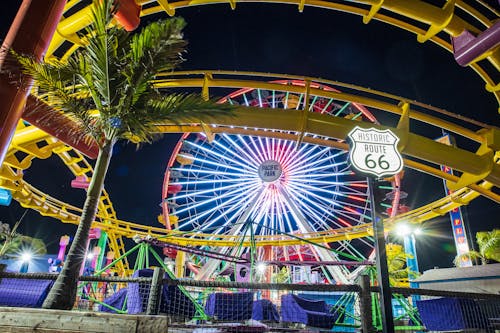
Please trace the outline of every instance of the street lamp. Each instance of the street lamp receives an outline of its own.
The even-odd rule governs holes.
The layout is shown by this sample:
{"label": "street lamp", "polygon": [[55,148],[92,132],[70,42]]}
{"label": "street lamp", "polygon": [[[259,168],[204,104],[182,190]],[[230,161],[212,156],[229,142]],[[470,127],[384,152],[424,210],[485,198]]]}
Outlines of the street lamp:
{"label": "street lamp", "polygon": [[[404,243],[404,248],[405,252],[411,256],[406,258],[406,262],[410,272],[419,272],[418,259],[417,260],[416,245],[415,236],[421,235],[423,232],[421,228],[416,226],[404,223],[401,223],[396,226],[395,231],[398,236],[403,237]],[[410,287],[414,288],[418,286],[413,282],[411,275],[409,275]]]}
{"label": "street lamp", "polygon": [[24,251],[23,253],[22,251],[20,258],[19,257],[21,264],[19,273],[26,273],[28,272],[29,262],[30,264],[32,257],[33,259],[33,255],[32,253],[28,251]]}
{"label": "street lamp", "polygon": [[267,266],[265,263],[261,262],[258,262],[256,266],[256,270],[258,274],[262,275],[266,272]]}

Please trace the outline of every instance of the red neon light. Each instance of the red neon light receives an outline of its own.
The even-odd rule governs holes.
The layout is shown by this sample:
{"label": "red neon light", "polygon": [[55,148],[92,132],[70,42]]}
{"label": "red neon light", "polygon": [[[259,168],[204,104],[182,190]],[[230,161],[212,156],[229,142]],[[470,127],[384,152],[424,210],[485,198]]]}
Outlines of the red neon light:
{"label": "red neon light", "polygon": [[355,183],[353,184],[349,184],[349,186],[354,187],[358,187],[367,188],[368,186],[367,184],[359,183]]}
{"label": "red neon light", "polygon": [[343,208],[348,211],[359,215],[359,212],[352,208],[344,206]]}
{"label": "red neon light", "polygon": [[349,223],[343,219],[339,217],[337,217],[337,220],[346,226],[350,227],[353,225]]}
{"label": "red neon light", "polygon": [[348,195],[347,197],[351,199],[363,202],[365,202],[365,199],[363,198],[352,195]]}

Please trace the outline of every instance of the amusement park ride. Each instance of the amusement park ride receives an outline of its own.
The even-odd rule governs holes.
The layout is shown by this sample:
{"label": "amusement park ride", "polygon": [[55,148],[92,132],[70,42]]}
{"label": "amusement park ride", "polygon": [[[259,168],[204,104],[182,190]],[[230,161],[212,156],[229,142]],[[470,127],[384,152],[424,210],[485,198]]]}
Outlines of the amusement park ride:
{"label": "amusement park ride", "polygon": [[[387,212],[383,223],[388,230],[402,220],[418,223],[446,214],[482,195],[496,202],[500,202],[498,191],[500,184],[500,132],[496,127],[467,120],[440,109],[391,94],[344,83],[308,77],[251,72],[190,71],[158,74],[154,84],[159,90],[171,88],[200,88],[204,99],[221,89],[233,89],[219,102],[239,105],[235,117],[215,119],[212,124],[158,124],[158,133],[183,133],[166,167],[161,201],[163,212],[157,219],[164,226],[152,227],[118,219],[109,196],[105,190],[99,202],[99,213],[92,228],[99,231],[100,255],[95,267],[96,274],[111,269],[121,275],[130,274],[132,268],[126,257],[134,250],[139,250],[139,266],[149,266],[149,247],[161,247],[167,260],[153,254],[160,262],[167,262],[172,277],[188,277],[205,280],[226,276],[238,281],[269,281],[285,266],[297,276],[321,276],[330,283],[352,283],[375,258],[371,211],[375,205],[370,200],[366,178],[353,172],[348,157],[347,136],[354,126],[390,129],[400,137],[398,149],[404,155],[404,166],[444,179],[451,190],[448,195],[432,203],[410,210],[401,203],[401,174],[380,180],[379,186],[387,198],[379,209]],[[500,85],[493,80],[500,67],[500,51],[495,47],[500,39],[499,12],[485,5],[475,8],[463,1],[448,0],[442,9],[423,1],[338,1],[286,0],[282,2],[298,5],[299,12],[306,6],[317,6],[362,16],[365,24],[375,19],[416,34],[419,42],[431,41],[452,52],[460,66],[470,66],[485,82],[487,88],[500,102]],[[81,209],[36,188],[24,180],[23,175],[35,159],[45,159],[56,154],[74,175],[73,187],[84,188],[92,176],[92,167],[86,158],[95,156],[95,148],[72,142],[70,137],[59,137],[54,128],[33,126],[44,112],[40,110],[18,124],[0,170],[0,188],[23,206],[66,223],[78,224]],[[48,47],[45,58],[57,57],[65,59],[83,45],[77,33],[88,25],[90,8],[86,1],[69,0],[64,7],[64,14]],[[115,20],[126,29],[133,30],[140,24],[140,17],[165,12],[172,17],[177,8],[220,2],[208,0],[194,2],[157,0],[135,2],[120,0],[122,7]],[[477,151],[441,144],[430,138],[410,132],[410,123],[425,123],[476,143],[479,147]],[[383,124],[376,120],[388,115],[398,118],[397,125]],[[125,248],[124,238],[133,238],[139,243],[133,250]],[[441,171],[441,164],[459,172],[460,177]],[[108,265],[104,264],[105,248],[115,255],[115,260],[108,256]],[[36,102],[33,96],[28,99],[27,109]],[[228,0],[234,10],[238,1]],[[307,274],[312,269],[320,274]]]}

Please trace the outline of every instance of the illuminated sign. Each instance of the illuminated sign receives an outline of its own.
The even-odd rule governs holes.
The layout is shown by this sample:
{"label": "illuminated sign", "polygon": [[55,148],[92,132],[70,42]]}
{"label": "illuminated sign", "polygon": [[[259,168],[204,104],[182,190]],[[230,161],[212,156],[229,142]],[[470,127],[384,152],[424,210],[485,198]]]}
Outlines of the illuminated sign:
{"label": "illuminated sign", "polygon": [[366,129],[356,126],[348,135],[352,143],[350,151],[350,160],[352,164],[358,171],[379,177],[393,175],[399,173],[403,167],[403,160],[397,148],[397,143],[399,142],[399,138],[389,130],[380,130],[373,128]]}
{"label": "illuminated sign", "polygon": [[[451,221],[452,229],[453,234],[457,253],[457,255],[462,255],[469,252],[469,247],[467,238],[465,232],[465,228],[461,211],[459,207],[455,208],[449,213]],[[450,135],[447,134],[435,140],[436,141],[447,145],[451,145],[451,140]],[[469,257],[464,257],[459,263],[459,267],[465,267],[472,266],[472,263]],[[446,166],[441,165],[441,170],[449,174],[453,175],[453,170]],[[453,192],[446,187],[446,181],[444,181],[445,193],[448,195]]]}
{"label": "illuminated sign", "polygon": [[274,160],[267,160],[262,163],[259,167],[258,172],[260,178],[265,182],[273,182],[277,180],[281,176],[282,172],[282,168],[279,162]]}

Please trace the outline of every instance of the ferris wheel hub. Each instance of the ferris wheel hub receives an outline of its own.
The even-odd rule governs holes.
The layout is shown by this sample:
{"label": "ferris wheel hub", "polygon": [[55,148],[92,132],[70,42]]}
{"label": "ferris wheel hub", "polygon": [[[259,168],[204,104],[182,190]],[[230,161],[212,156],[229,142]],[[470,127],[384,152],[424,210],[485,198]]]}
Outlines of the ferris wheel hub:
{"label": "ferris wheel hub", "polygon": [[274,160],[267,160],[263,162],[259,166],[258,170],[258,174],[262,181],[268,183],[270,183],[274,182],[279,179],[282,174],[283,171],[281,165],[278,161]]}

